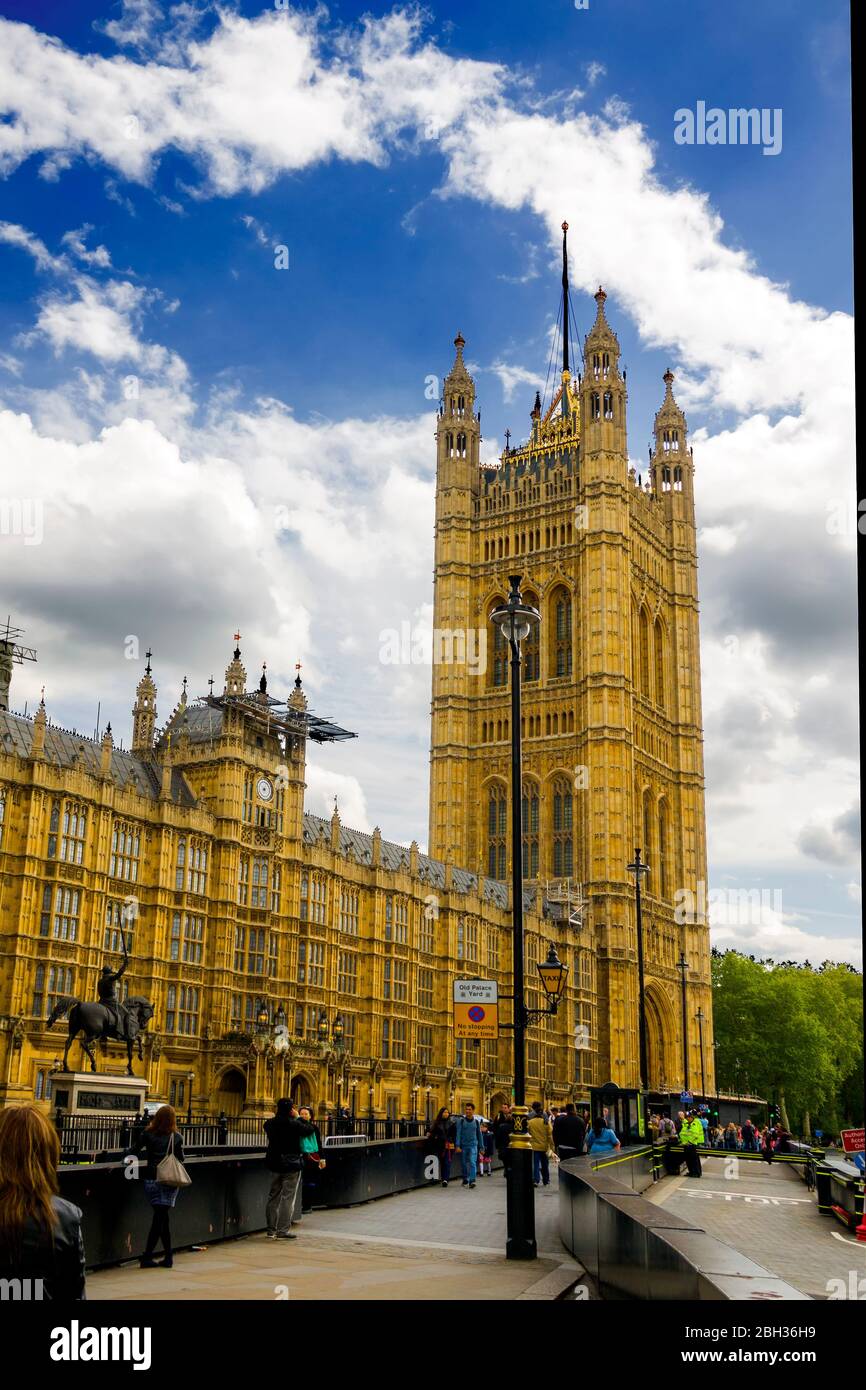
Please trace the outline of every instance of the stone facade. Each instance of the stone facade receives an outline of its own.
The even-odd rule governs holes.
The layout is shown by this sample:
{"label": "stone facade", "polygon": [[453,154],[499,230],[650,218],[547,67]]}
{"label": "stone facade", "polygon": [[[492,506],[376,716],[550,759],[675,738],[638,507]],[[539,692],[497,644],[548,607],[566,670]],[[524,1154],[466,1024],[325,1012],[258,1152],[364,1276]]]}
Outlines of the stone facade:
{"label": "stone facade", "polygon": [[582,1062],[588,1076],[632,1086],[639,1082],[635,885],[626,868],[637,845],[652,870],[643,885],[649,1078],[650,1090],[679,1089],[683,1073],[681,952],[686,958],[689,1066],[691,1085],[701,1075],[697,1009],[706,1015],[703,1044],[707,1092],[714,1084],[710,984],[710,945],[699,886],[706,883],[706,861],[693,459],[684,416],[674,400],[670,371],[654,426],[654,445],[643,477],[629,463],[626,434],[626,387],[618,341],[605,316],[605,291],[598,289],[596,320],[584,344],[584,374],[574,381],[565,358],[559,387],[544,416],[537,396],[527,443],[505,450],[497,467],[481,466],[476,388],[463,360],[464,339],[459,335],[438,418],[430,821],[430,853],[448,854],[478,872],[502,878],[511,859],[509,654],[489,616],[508,594],[510,574],[521,574],[523,596],[541,612],[541,623],[523,646],[522,687],[524,874],[539,899],[558,895],[587,903],[581,942],[591,960],[577,975],[593,982],[575,1001],[591,1045]]}

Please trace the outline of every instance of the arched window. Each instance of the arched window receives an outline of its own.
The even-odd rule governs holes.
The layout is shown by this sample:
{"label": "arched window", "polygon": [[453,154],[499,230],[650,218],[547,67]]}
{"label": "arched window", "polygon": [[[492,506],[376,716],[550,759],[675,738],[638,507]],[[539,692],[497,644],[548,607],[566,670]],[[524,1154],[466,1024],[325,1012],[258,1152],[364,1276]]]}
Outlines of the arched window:
{"label": "arched window", "polygon": [[[522,651],[524,660],[523,675],[524,682],[537,681],[540,675],[540,625],[537,621],[530,625],[530,632],[522,645]],[[530,591],[524,595],[524,601],[533,608],[538,608],[538,597]]]}
{"label": "arched window", "polygon": [[612,392],[606,391],[603,398],[604,418],[607,420],[613,420],[614,416],[613,399]]}
{"label": "arched window", "polygon": [[654,625],[655,688],[655,701],[662,709],[665,705],[665,649],[664,628],[662,623],[658,618]]}
{"label": "arched window", "polygon": [[642,606],[639,616],[639,684],[641,693],[647,697],[650,693],[649,660],[649,623],[646,609]]}
{"label": "arched window", "polygon": [[551,653],[550,674],[558,677],[571,675],[573,668],[572,643],[572,606],[571,597],[567,590],[560,588],[552,595],[550,607],[551,620],[550,624],[552,649]]}
{"label": "arched window", "polygon": [[488,877],[504,881],[506,875],[506,843],[507,801],[505,787],[499,783],[495,783],[490,786],[488,797],[487,826],[488,855],[487,862]]}
{"label": "arched window", "polygon": [[528,879],[537,879],[539,868],[539,793],[538,784],[531,780],[526,780],[523,785],[522,808],[523,851],[523,876]]}
{"label": "arched window", "polygon": [[643,826],[642,840],[643,859],[650,867],[650,877],[649,891],[655,892],[655,871],[657,867],[653,860],[653,829],[652,796],[648,789],[643,792],[642,806]]}
{"label": "arched window", "polygon": [[597,421],[600,417],[600,396],[598,392],[592,392],[590,395],[590,418]]}
{"label": "arched window", "polygon": [[565,778],[557,778],[553,785],[552,809],[553,877],[572,877],[574,870],[573,798],[571,786]]}
{"label": "arched window", "polygon": [[[490,623],[492,630],[492,642],[493,658],[489,665],[490,681],[493,687],[505,687],[508,682],[508,667],[510,651],[509,646],[502,629],[499,625]],[[491,604],[490,614],[505,601],[495,598]]]}

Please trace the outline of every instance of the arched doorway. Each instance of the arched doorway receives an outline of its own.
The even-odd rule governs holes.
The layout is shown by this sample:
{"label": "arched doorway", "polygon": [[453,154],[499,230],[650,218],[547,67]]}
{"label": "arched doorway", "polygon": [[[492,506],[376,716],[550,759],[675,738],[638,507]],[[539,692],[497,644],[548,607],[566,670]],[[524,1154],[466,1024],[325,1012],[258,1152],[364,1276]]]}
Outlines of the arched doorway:
{"label": "arched doorway", "polygon": [[675,1043],[677,1034],[669,1002],[657,987],[650,985],[645,989],[648,1075],[647,1080],[648,1090],[666,1093],[674,1083],[675,1071],[672,1049]]}
{"label": "arched doorway", "polygon": [[246,1080],[242,1072],[236,1068],[229,1068],[221,1075],[215,1097],[215,1102],[218,1112],[223,1112],[229,1116],[240,1116],[244,1106],[246,1095]]}
{"label": "arched doorway", "polygon": [[489,1104],[488,1113],[491,1119],[495,1120],[499,1113],[503,1105],[511,1104],[511,1096],[504,1091],[501,1090],[496,1092],[491,1096]]}
{"label": "arched doorway", "polygon": [[290,1096],[297,1106],[312,1105],[312,1091],[308,1076],[298,1073],[292,1077],[290,1085]]}

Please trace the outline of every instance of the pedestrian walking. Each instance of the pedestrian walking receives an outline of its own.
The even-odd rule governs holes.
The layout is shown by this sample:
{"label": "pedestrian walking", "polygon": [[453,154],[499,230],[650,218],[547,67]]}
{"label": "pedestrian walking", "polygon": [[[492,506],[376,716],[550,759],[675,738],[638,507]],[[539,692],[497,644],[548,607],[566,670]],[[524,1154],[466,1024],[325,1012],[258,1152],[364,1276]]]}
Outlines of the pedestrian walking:
{"label": "pedestrian walking", "polygon": [[302,1177],[302,1160],[301,1140],[314,1134],[314,1125],[300,1119],[293,1100],[283,1098],[278,1101],[275,1116],[265,1121],[264,1127],[267,1138],[266,1166],[273,1175],[266,1208],[267,1235],[269,1239],[297,1239],[291,1228]]}
{"label": "pedestrian walking", "polygon": [[442,1186],[447,1187],[450,1179],[452,1158],[454,1151],[454,1122],[448,1108],[443,1106],[439,1111],[427,1131],[427,1152],[435,1156],[438,1162],[438,1170]]}
{"label": "pedestrian walking", "polygon": [[561,1161],[579,1156],[583,1153],[585,1138],[585,1125],[581,1117],[577,1114],[574,1103],[569,1102],[555,1120],[552,1127],[552,1137],[554,1148]]}
{"label": "pedestrian walking", "polygon": [[757,1137],[755,1128],[751,1121],[747,1120],[742,1126],[741,1133],[743,1151],[750,1152],[756,1152],[758,1148]]}
{"label": "pedestrian walking", "polygon": [[33,1105],[13,1105],[0,1111],[0,1279],[26,1281],[32,1297],[61,1303],[85,1300],[85,1256],[81,1225],[82,1211],[59,1195],[57,1172],[60,1160],[60,1145],[55,1126]]}
{"label": "pedestrian walking", "polygon": [[[185,1160],[182,1140],[177,1128],[176,1112],[172,1106],[164,1105],[159,1108],[147,1127],[138,1137],[130,1151],[136,1158],[145,1160],[144,1179],[144,1192],[152,1208],[152,1220],[143,1255],[140,1261],[140,1268],[173,1268],[173,1254],[170,1229],[170,1213],[176,1203],[180,1185],[175,1179],[179,1175],[171,1170],[179,1165],[181,1173],[189,1180],[183,1167]],[[163,1259],[157,1263],[153,1258],[158,1243],[163,1247]]]}
{"label": "pedestrian walking", "polygon": [[532,1105],[527,1127],[532,1153],[534,1186],[548,1186],[550,1181],[549,1164],[549,1157],[552,1147],[552,1130],[539,1101],[535,1101]]}
{"label": "pedestrian walking", "polygon": [[621,1144],[615,1132],[606,1123],[606,1113],[594,1119],[586,1137],[586,1144],[587,1152],[599,1156],[621,1150]]}
{"label": "pedestrian walking", "polygon": [[703,1142],[703,1128],[699,1118],[693,1111],[687,1116],[681,1111],[679,1117],[681,1122],[679,1137],[683,1146],[688,1176],[701,1178],[702,1172],[699,1149]]}
{"label": "pedestrian walking", "polygon": [[481,1144],[479,1150],[479,1176],[492,1176],[492,1165],[495,1152],[495,1143],[493,1131],[490,1122],[486,1120],[481,1120]]}
{"label": "pedestrian walking", "polygon": [[738,1143],[736,1126],[731,1121],[725,1129],[723,1139],[723,1146],[726,1151],[737,1151],[738,1147]]}
{"label": "pedestrian walking", "polygon": [[497,1154],[503,1166],[503,1174],[507,1179],[509,1161],[510,1139],[514,1126],[510,1104],[505,1103],[501,1108],[494,1124],[494,1138]]}
{"label": "pedestrian walking", "polygon": [[457,1118],[455,1126],[455,1150],[461,1153],[461,1162],[463,1175],[462,1186],[474,1189],[476,1185],[478,1155],[481,1144],[481,1133],[480,1124],[475,1114],[475,1108],[473,1102],[466,1102],[463,1115]]}

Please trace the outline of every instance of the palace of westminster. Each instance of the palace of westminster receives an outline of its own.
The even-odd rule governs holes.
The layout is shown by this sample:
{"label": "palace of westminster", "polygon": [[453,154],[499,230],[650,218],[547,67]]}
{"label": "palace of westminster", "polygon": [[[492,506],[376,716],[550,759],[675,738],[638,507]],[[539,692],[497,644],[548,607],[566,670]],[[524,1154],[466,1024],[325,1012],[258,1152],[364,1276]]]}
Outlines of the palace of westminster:
{"label": "palace of westminster", "polygon": [[[483,1042],[454,1039],[451,1002],[454,979],[474,976],[499,982],[501,1021],[511,1020],[509,651],[488,621],[515,572],[542,619],[523,646],[523,803],[527,1004],[543,1002],[537,968],[552,941],[569,970],[560,1010],[528,1031],[527,1098],[587,1100],[591,1084],[639,1084],[637,937],[634,882],[626,867],[638,845],[651,870],[642,885],[649,1089],[663,1094],[682,1088],[684,1049],[694,1078],[704,1051],[708,1093],[714,1085],[709,935],[706,921],[678,921],[674,894],[706,880],[693,458],[668,371],[645,478],[628,465],[625,383],[602,289],[576,381],[569,370],[568,291],[564,283],[561,379],[546,410],[536,395],[528,441],[505,450],[497,467],[479,462],[480,420],[459,334],[437,419],[434,629],[455,633],[488,629],[486,671],[448,660],[433,665],[429,856],[345,825],[304,812],[306,743],[346,734],[310,713],[299,676],[287,701],[274,699],[264,677],[251,688],[237,643],[220,692],[178,704],[160,727],[150,656],[135,693],[131,750],[59,728],[48,720],[44,699],[33,718],[8,709],[14,643],[0,634],[0,1103],[49,1098],[67,1024],[46,1025],[58,997],[95,998],[99,970],[120,965],[121,928],[130,954],[121,994],[146,996],[155,1006],[136,1070],[148,1078],[149,1096],[201,1114],[266,1112],[282,1094],[360,1115],[420,1118],[470,1098],[486,1114],[511,1091],[511,1034]],[[99,1060],[101,1071],[123,1073],[126,1049],[114,1042]]]}

